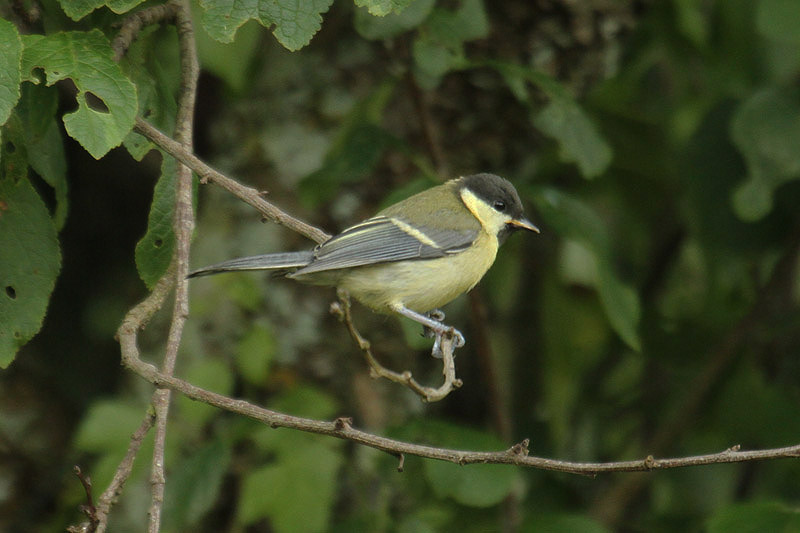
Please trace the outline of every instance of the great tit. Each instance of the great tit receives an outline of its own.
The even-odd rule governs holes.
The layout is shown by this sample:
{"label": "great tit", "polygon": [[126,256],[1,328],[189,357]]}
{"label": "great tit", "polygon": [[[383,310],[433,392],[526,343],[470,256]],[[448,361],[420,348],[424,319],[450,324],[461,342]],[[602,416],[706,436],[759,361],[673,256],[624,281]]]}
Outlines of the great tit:
{"label": "great tit", "polygon": [[439,350],[442,334],[453,334],[455,347],[463,345],[464,339],[460,332],[442,323],[443,315],[438,309],[475,286],[493,263],[499,247],[514,230],[540,231],[524,215],[521,201],[514,186],[507,180],[495,175],[483,173],[458,178],[426,190],[388,207],[371,218],[348,228],[311,250],[268,254],[234,259],[196,270],[188,276],[195,277],[231,271],[254,270],[286,271],[286,277],[310,284],[332,286],[344,289],[357,300],[378,313],[396,313],[411,319],[430,329],[435,334],[434,355]]}

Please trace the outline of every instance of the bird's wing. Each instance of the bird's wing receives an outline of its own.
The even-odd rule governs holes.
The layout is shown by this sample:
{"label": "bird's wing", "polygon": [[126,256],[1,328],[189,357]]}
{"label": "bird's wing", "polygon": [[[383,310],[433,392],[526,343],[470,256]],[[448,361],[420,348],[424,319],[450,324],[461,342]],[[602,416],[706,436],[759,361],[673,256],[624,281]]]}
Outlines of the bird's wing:
{"label": "bird's wing", "polygon": [[436,229],[424,226],[413,226],[396,217],[379,215],[349,228],[317,247],[314,252],[314,259],[307,265],[292,274],[301,275],[317,272],[388,262],[441,257],[462,251],[471,245],[478,235],[478,230],[474,228],[464,230]]}

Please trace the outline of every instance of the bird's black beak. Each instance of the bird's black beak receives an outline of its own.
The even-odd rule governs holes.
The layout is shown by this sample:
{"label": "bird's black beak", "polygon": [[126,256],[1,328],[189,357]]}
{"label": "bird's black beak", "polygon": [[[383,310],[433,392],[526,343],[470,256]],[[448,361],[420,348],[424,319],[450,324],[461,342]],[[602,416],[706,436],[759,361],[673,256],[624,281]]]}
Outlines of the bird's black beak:
{"label": "bird's black beak", "polygon": [[521,219],[513,219],[509,221],[506,225],[511,230],[517,230],[521,229],[537,233],[541,233],[538,227],[528,220],[524,218]]}

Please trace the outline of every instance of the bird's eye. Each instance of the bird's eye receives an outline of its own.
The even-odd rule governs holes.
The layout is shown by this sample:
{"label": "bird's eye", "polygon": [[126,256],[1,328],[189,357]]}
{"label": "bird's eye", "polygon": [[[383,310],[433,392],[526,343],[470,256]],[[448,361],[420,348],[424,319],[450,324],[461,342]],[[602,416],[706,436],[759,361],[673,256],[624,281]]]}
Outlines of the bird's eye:
{"label": "bird's eye", "polygon": [[493,205],[494,209],[500,212],[504,212],[506,209],[506,204],[505,202],[501,200],[496,200]]}

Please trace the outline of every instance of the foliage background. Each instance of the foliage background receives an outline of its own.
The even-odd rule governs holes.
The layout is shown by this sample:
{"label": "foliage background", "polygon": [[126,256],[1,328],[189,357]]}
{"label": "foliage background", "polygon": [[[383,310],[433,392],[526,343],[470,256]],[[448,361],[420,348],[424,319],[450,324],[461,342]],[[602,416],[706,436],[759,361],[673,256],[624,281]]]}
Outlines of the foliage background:
{"label": "foliage background", "polygon": [[[384,19],[341,0],[324,13],[320,31],[306,47],[251,20],[238,29],[219,25],[218,2],[195,6],[201,64],[196,151],[206,162],[258,188],[289,211],[332,232],[369,215],[378,208],[449,176],[482,171],[499,173],[515,182],[543,235],[512,237],[476,293],[447,306],[448,319],[468,337],[456,363],[465,386],[437,405],[426,405],[395,385],[372,381],[343,327],[326,312],[334,293],[250,274],[196,280],[177,374],[199,385],[295,414],[323,418],[353,416],[357,426],[382,434],[465,449],[502,449],[529,436],[534,455],[593,461],[708,453],[739,444],[748,449],[799,443],[800,279],[797,260],[800,226],[800,3],[793,0],[534,1],[418,1],[361,2]],[[593,478],[491,466],[458,467],[409,457],[402,475],[389,455],[327,438],[270,429],[177,397],[170,415],[165,531],[664,531],[799,530],[800,464],[789,460]],[[26,108],[58,117],[75,110],[75,87],[64,81],[49,89],[25,82],[22,101],[3,126],[0,185],[29,179],[49,209],[62,263],[42,329],[0,375],[0,530],[54,532],[80,520],[81,488],[71,471],[79,463],[102,491],[147,407],[151,386],[121,370],[114,333],[126,310],[145,295],[166,238],[157,224],[169,219],[157,200],[169,192],[169,165],[130,142],[96,160],[57,123],[52,160],[32,156],[20,179],[17,146],[39,155]],[[239,255],[308,246],[302,238],[261,222],[252,209],[212,186],[200,186],[193,263],[199,266]],[[166,128],[177,79],[177,47],[173,28],[147,28],[121,65],[144,99],[144,79],[152,80],[151,119]],[[0,14],[27,34],[99,30],[110,38],[120,17],[106,7],[75,15],[75,2],[6,5]],[[436,381],[437,369],[416,327],[362,311],[356,317],[386,362]],[[149,499],[145,450],[112,518],[114,531],[141,531]],[[167,324],[164,315],[149,326],[141,349],[159,361]],[[18,264],[4,226],[0,276]],[[3,330],[14,319],[7,290],[0,311]],[[33,23],[19,15],[41,9]]]}

